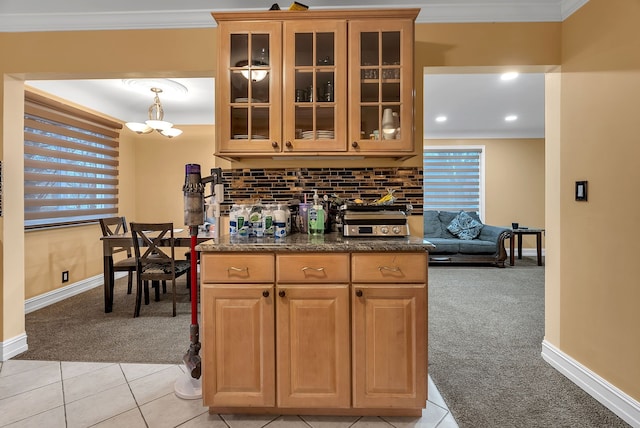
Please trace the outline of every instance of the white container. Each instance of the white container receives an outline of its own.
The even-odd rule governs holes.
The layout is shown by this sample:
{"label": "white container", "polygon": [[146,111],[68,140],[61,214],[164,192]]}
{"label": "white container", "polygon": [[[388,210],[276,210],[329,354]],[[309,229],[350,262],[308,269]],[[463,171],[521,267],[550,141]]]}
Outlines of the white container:
{"label": "white container", "polygon": [[273,212],[274,228],[274,236],[277,238],[281,238],[287,235],[286,222],[286,218],[287,218],[285,210],[286,206],[282,204],[278,204]]}

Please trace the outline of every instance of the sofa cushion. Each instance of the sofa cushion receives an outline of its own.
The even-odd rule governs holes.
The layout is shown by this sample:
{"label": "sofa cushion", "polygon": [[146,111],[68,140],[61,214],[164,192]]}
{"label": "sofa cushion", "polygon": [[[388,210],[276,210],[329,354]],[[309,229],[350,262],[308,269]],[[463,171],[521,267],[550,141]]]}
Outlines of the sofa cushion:
{"label": "sofa cushion", "polygon": [[471,240],[461,240],[459,246],[459,252],[462,254],[494,254],[497,250],[497,246],[495,241],[485,241],[477,239]]}
{"label": "sofa cushion", "polygon": [[439,238],[442,237],[442,229],[438,213],[438,211],[428,210],[423,213],[424,219],[424,235],[427,237]]}
{"label": "sofa cushion", "polygon": [[475,219],[467,213],[461,210],[451,221],[446,228],[453,234],[462,240],[472,240],[478,236],[482,228],[483,224],[479,221]]}
{"label": "sofa cushion", "polygon": [[460,247],[460,240],[456,238],[451,239],[439,238],[432,238],[430,237],[426,239],[431,243],[434,244],[436,248],[429,251],[429,253],[436,254],[455,254],[459,253]]}

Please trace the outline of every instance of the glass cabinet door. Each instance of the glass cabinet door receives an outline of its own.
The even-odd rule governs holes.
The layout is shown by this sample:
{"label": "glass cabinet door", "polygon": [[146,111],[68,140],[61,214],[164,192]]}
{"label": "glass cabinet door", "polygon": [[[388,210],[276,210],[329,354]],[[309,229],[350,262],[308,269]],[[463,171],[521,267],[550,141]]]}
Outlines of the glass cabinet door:
{"label": "glass cabinet door", "polygon": [[413,150],[413,63],[411,43],[413,43],[413,25],[411,21],[398,20],[388,23],[354,21],[349,24],[350,40],[350,81],[351,85],[349,110],[351,115],[349,131],[349,151],[366,151],[393,152]]}
{"label": "glass cabinet door", "polygon": [[346,56],[346,21],[332,21],[314,20],[312,25],[308,22],[284,22],[284,55],[283,118],[284,152],[299,152],[346,151]]}
{"label": "glass cabinet door", "polygon": [[217,78],[216,122],[224,125],[217,128],[220,150],[226,152],[281,152],[281,125],[280,118],[281,82],[280,23],[227,23],[220,26],[220,36],[224,41],[220,46],[228,46],[228,49],[220,49],[219,60],[225,66],[218,69],[224,71]]}

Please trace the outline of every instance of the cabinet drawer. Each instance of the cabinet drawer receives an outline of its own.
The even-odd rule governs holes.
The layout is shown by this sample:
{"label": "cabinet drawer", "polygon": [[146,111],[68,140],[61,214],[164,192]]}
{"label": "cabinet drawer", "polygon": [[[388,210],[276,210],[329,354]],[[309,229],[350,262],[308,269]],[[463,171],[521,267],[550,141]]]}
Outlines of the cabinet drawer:
{"label": "cabinet drawer", "polygon": [[276,277],[278,283],[349,283],[349,256],[347,253],[339,254],[315,253],[305,253],[303,254],[294,254],[278,255],[276,258]]}
{"label": "cabinet drawer", "polygon": [[361,283],[365,282],[374,283],[423,283],[427,281],[427,253],[359,253],[352,255],[352,281],[355,283]]}
{"label": "cabinet drawer", "polygon": [[201,258],[201,278],[203,283],[274,283],[274,254],[253,254],[240,252],[238,253],[203,254]]}

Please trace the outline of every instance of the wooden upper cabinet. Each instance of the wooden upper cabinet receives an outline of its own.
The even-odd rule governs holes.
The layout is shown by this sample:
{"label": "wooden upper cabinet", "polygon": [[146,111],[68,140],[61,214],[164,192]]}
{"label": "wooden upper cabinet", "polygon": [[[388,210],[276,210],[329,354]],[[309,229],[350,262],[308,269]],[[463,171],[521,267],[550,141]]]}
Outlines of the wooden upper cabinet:
{"label": "wooden upper cabinet", "polygon": [[224,22],[219,27],[219,43],[218,71],[216,81],[216,131],[217,153],[271,153],[280,151],[277,147],[282,138],[281,129],[281,82],[282,70],[281,47],[281,22]]}
{"label": "wooden upper cabinet", "polygon": [[414,21],[420,9],[385,9],[381,10],[326,10],[298,12],[284,11],[213,13],[219,32],[218,69],[216,83],[216,155],[229,158],[280,156],[325,156],[358,155],[388,157],[404,157],[412,155],[414,147],[413,101],[413,65]]}
{"label": "wooden upper cabinet", "polygon": [[283,108],[284,152],[346,151],[346,135],[347,129],[345,120],[347,104],[346,41],[347,28],[345,20],[317,20],[311,25],[305,21],[284,21],[284,63]]}
{"label": "wooden upper cabinet", "polygon": [[350,114],[349,127],[349,150],[354,153],[369,153],[384,152],[389,153],[410,152],[414,150],[414,93],[413,66],[414,24],[413,19],[395,19],[382,21],[359,20],[349,21],[349,83],[349,110]]}

